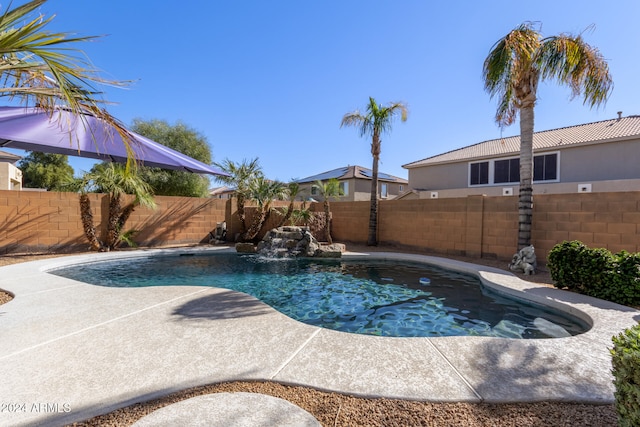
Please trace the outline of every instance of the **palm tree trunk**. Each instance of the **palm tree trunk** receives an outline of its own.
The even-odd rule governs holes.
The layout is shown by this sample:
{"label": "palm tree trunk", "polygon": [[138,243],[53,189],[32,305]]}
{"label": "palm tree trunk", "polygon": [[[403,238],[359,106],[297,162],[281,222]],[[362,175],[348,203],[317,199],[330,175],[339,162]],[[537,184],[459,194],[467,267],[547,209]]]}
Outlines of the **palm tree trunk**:
{"label": "palm tree trunk", "polygon": [[325,198],[324,204],[325,220],[325,234],[327,242],[327,243],[331,245],[333,243],[332,240],[330,229],[331,229],[331,222],[330,205],[327,199]]}
{"label": "palm tree trunk", "polygon": [[256,214],[257,216],[253,221],[251,225],[247,231],[246,231],[242,237],[243,241],[250,241],[256,238],[263,226],[266,221],[266,216],[265,212],[261,210]]}
{"label": "palm tree trunk", "polygon": [[118,219],[117,224],[117,236],[114,248],[120,244],[121,240],[122,231],[126,222],[134,211],[137,204],[134,202],[129,203],[122,211]]}
{"label": "palm tree trunk", "polygon": [[239,194],[237,196],[237,203],[236,201],[237,209],[237,213],[240,221],[241,227],[241,232],[244,233],[247,229],[246,225],[245,208],[245,198],[243,195]]}
{"label": "palm tree trunk", "polygon": [[89,241],[91,250],[98,251],[102,248],[102,244],[97,237],[92,214],[90,200],[87,194],[80,194],[79,200],[80,204],[81,220],[83,227],[85,235]]}
{"label": "palm tree trunk", "polygon": [[289,205],[285,214],[280,221],[276,228],[278,228],[284,225],[290,218],[294,210],[294,202],[292,201]]}
{"label": "palm tree trunk", "polygon": [[368,231],[368,238],[367,245],[372,246],[377,246],[377,221],[378,199],[378,156],[374,154],[373,158],[372,175],[370,200],[370,211]]}
{"label": "palm tree trunk", "polygon": [[521,137],[520,158],[520,182],[518,212],[518,219],[519,223],[518,234],[518,250],[531,244],[532,215],[533,209],[533,190],[532,186],[533,170],[533,140],[534,118],[534,110],[533,103],[527,103],[527,105],[522,106],[520,110],[520,133]]}
{"label": "palm tree trunk", "polygon": [[114,249],[119,239],[119,235],[118,224],[122,211],[121,206],[121,197],[110,193],[108,218],[107,229],[106,246],[108,250]]}

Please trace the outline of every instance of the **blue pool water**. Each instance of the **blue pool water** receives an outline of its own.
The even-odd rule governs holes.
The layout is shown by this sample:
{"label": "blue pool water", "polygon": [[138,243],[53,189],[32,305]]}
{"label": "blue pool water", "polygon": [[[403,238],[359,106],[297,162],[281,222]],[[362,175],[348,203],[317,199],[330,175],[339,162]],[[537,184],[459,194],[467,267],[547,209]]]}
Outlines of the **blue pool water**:
{"label": "blue pool water", "polygon": [[231,289],[252,295],[286,315],[301,322],[335,330],[361,334],[403,337],[472,336],[487,336],[522,339],[567,336],[585,332],[588,328],[583,322],[559,312],[505,297],[485,289],[475,277],[418,263],[362,260],[272,259],[228,253],[192,256],[160,256],[86,264],[54,270],[50,273],[97,285],[115,287],[173,286],[207,286]]}

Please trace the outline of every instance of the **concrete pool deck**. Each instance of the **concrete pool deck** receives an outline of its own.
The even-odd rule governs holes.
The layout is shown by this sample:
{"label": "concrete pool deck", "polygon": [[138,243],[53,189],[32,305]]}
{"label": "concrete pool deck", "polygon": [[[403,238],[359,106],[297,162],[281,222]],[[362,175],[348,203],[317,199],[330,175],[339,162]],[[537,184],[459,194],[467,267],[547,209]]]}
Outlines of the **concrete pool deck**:
{"label": "concrete pool deck", "polygon": [[221,247],[172,250],[145,250],[54,258],[0,267],[0,288],[14,294],[14,300],[0,306],[0,406],[0,425],[63,425],[191,387],[232,380],[266,380],[367,397],[382,397],[441,402],[509,402],[552,401],[613,403],[610,349],[611,337],[640,321],[640,312],[627,307],[526,282],[501,270],[441,258],[393,253],[347,253],[344,257],[365,257],[422,261],[476,274],[487,285],[568,311],[594,324],[589,331],[576,337],[538,340],[518,340],[480,337],[396,338],[355,335],[310,326],[291,319],[250,296],[221,288],[189,287],[106,288],[51,275],[45,271],[65,265],[117,258],[134,258],[160,253],[220,251]]}

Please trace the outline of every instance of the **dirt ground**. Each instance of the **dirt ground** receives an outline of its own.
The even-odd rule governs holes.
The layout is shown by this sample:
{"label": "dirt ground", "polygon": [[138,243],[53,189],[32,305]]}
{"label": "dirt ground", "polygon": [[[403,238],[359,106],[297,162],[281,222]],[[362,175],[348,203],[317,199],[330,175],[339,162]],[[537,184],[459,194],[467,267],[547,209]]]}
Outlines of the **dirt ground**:
{"label": "dirt ground", "polygon": [[[129,426],[137,420],[157,409],[188,398],[204,394],[222,392],[249,392],[260,393],[284,399],[308,411],[325,426],[339,426],[343,427],[360,426],[372,427],[377,426],[455,426],[474,427],[479,426],[494,427],[511,426],[516,427],[543,426],[547,427],[560,426],[572,427],[577,426],[613,426],[617,424],[617,417],[614,405],[597,405],[573,403],[546,402],[507,404],[435,403],[389,399],[368,399],[334,393],[322,392],[307,387],[289,386],[271,382],[249,382],[239,381],[204,386],[175,393],[162,398],[129,406],[73,425],[86,427],[99,426]],[[58,256],[54,254],[23,254],[0,256],[0,266]],[[464,258],[447,256],[454,259],[490,266],[507,270],[508,261]],[[543,265],[535,276],[519,276],[524,279],[547,286],[553,286],[548,272]],[[393,248],[348,246],[349,251],[370,250],[394,251]],[[0,305],[12,300],[11,295],[0,290]]]}

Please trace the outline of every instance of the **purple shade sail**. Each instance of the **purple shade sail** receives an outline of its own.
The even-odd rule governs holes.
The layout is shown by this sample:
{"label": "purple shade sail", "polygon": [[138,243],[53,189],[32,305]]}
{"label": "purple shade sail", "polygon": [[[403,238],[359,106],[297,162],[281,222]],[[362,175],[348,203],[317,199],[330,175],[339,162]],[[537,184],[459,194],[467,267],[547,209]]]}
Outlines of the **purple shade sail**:
{"label": "purple shade sail", "polygon": [[[128,157],[123,137],[114,126],[90,114],[79,115],[63,108],[58,109],[51,114],[38,108],[10,107],[0,107],[0,147],[3,147],[89,158],[114,162],[125,163]],[[146,166],[185,171],[193,173],[227,176],[225,172],[190,157],[131,131],[127,131],[130,136],[129,141],[136,161],[140,162]]]}

